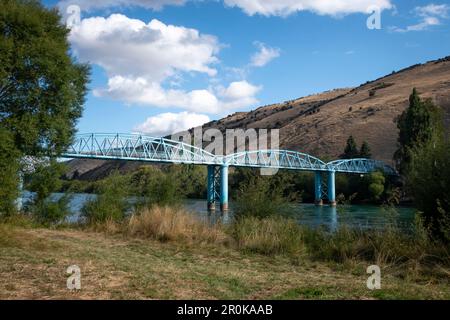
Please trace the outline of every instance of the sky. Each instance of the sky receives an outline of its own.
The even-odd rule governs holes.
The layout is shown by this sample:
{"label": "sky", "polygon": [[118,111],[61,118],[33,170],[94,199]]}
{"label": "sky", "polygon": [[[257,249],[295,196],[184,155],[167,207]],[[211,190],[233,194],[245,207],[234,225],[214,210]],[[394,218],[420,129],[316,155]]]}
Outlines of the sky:
{"label": "sky", "polygon": [[248,111],[263,105],[277,103],[336,88],[352,87],[417,63],[421,63],[450,55],[450,1],[388,0],[96,0],[43,0],[46,7],[57,7],[70,30],[71,53],[77,61],[92,64],[92,75],[84,113],[77,126],[79,133],[142,133],[159,136],[191,128],[238,111]]}

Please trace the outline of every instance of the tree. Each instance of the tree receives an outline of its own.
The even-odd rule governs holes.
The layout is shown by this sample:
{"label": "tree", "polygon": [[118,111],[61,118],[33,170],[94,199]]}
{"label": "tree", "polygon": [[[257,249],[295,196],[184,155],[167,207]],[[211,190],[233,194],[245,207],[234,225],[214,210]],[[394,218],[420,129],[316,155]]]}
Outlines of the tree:
{"label": "tree", "polygon": [[414,148],[419,145],[428,142],[434,134],[442,131],[443,129],[440,112],[438,108],[434,105],[430,99],[423,101],[420,97],[415,87],[409,99],[409,106],[400,116],[397,121],[397,126],[399,130],[398,149],[395,153],[394,156],[399,172],[403,174],[407,173],[408,167],[411,161],[411,153]]}
{"label": "tree", "polygon": [[431,230],[434,235],[446,240],[448,243],[450,240],[450,196],[449,192],[450,188],[450,141],[441,134],[436,134],[428,141],[412,149],[409,168],[406,179],[406,183],[407,189],[413,197],[415,204],[422,214],[425,223]]}
{"label": "tree", "polygon": [[49,163],[43,163],[37,166],[34,172],[30,175],[29,179],[28,188],[31,191],[36,193],[35,200],[37,204],[41,203],[53,193],[60,189],[62,185],[61,177],[66,170],[66,166],[62,163],[58,162],[52,159]]}
{"label": "tree", "polygon": [[377,201],[380,199],[385,189],[385,178],[382,172],[372,172],[369,177],[369,182],[368,189],[371,199]]}
{"label": "tree", "polygon": [[367,141],[364,141],[361,147],[360,152],[360,157],[363,158],[370,159],[372,157],[371,150]]}
{"label": "tree", "polygon": [[16,209],[13,202],[18,198],[19,193],[17,187],[19,180],[18,174],[19,164],[18,160],[19,156],[18,152],[15,148],[13,138],[9,131],[1,127],[0,128],[0,215],[10,215],[15,212]]}
{"label": "tree", "polygon": [[344,154],[341,155],[341,158],[345,159],[349,159],[358,158],[359,156],[359,152],[355,141],[352,135],[347,139],[345,150],[344,148]]}
{"label": "tree", "polygon": [[[17,159],[24,155],[35,156],[57,157],[70,143],[75,132],[75,125],[82,113],[89,75],[89,67],[83,64],[79,64],[69,55],[68,30],[61,22],[61,18],[56,9],[48,10],[36,0],[1,0],[0,5],[0,127],[7,132],[13,142],[11,147],[18,153]],[[14,187],[10,184],[9,188],[17,189],[17,179]],[[17,172],[10,172],[11,176],[17,176]],[[3,162],[0,166],[7,166]]]}

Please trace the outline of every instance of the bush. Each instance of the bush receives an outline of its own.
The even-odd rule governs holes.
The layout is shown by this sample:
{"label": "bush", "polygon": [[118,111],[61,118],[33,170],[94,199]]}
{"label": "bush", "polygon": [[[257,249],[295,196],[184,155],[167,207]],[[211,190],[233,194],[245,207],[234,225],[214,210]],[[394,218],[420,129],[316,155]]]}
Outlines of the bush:
{"label": "bush", "polygon": [[285,214],[289,209],[288,201],[281,193],[278,188],[274,188],[267,177],[261,177],[255,176],[250,178],[248,183],[241,185],[235,204],[234,210],[236,219],[243,217],[247,217],[251,216],[261,218],[265,218],[276,215]]}
{"label": "bush", "polygon": [[449,243],[450,241],[450,197],[448,191],[450,187],[450,141],[443,137],[435,136],[429,142],[421,144],[411,152],[411,160],[407,177],[407,187],[412,196],[417,207],[422,213],[424,219],[424,223],[429,226],[434,236],[441,238]]}
{"label": "bush", "polygon": [[123,220],[127,212],[130,208],[130,204],[127,198],[129,190],[129,182],[127,177],[115,173],[100,183],[98,190],[99,193],[96,199],[87,202],[82,209],[82,214],[86,219],[88,224],[102,223],[111,220],[116,222]]}
{"label": "bush", "polygon": [[131,176],[131,183],[136,193],[140,197],[139,201],[139,205],[143,207],[155,205],[159,205],[163,206],[176,204],[183,198],[184,192],[181,187],[179,177],[172,173],[165,173],[158,169],[153,167],[143,167]]}
{"label": "bush", "polygon": [[71,195],[65,195],[55,202],[50,199],[46,199],[32,204],[29,210],[32,214],[33,218],[39,223],[45,225],[56,225],[62,223],[70,214],[69,203],[70,205]]}
{"label": "bush", "polygon": [[179,208],[154,206],[155,207],[142,209],[130,218],[127,228],[127,233],[132,236],[155,239],[162,241],[184,240],[198,242],[206,242],[210,243],[223,241],[225,236],[219,225],[211,226],[206,223],[199,220],[191,214]]}
{"label": "bush", "polygon": [[245,217],[236,220],[230,228],[230,232],[232,237],[236,242],[239,249],[246,251],[270,255],[280,254],[299,255],[304,252],[304,244],[302,238],[302,232],[300,227],[295,221],[286,219],[282,217],[266,218],[262,219],[255,217]]}

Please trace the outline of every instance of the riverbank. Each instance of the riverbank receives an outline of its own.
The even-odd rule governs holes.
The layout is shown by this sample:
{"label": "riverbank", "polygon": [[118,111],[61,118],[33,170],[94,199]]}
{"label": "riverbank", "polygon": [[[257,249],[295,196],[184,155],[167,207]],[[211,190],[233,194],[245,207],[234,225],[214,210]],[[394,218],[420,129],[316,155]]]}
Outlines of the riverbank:
{"label": "riverbank", "polygon": [[[450,288],[448,279],[431,275],[413,277],[409,274],[402,275],[394,265],[382,265],[382,289],[373,291],[366,289],[367,276],[366,270],[368,263],[350,259],[344,263],[315,261],[306,256],[295,260],[285,255],[265,255],[247,252],[225,245],[204,242],[193,245],[185,241],[165,241],[132,237],[112,232],[96,232],[91,229],[47,229],[13,225],[4,222],[0,227],[0,299],[210,299],[450,299]],[[70,292],[66,286],[66,268],[74,264],[80,266],[82,289],[77,292]]]}

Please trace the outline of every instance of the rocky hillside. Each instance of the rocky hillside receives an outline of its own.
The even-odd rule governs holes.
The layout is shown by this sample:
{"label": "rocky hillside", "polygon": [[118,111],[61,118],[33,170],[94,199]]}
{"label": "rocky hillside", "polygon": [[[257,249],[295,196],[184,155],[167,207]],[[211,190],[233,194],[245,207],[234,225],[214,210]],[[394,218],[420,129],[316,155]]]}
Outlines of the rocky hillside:
{"label": "rocky hillside", "polygon": [[[446,127],[450,128],[450,57],[413,66],[364,84],[356,88],[338,89],[285,102],[261,107],[249,112],[238,112],[218,121],[209,122],[204,128],[213,127],[222,131],[235,128],[249,128],[280,129],[280,142],[282,148],[305,152],[319,157],[336,158],[342,153],[347,137],[352,134],[360,145],[364,139],[369,142],[374,158],[390,162],[396,149],[397,130],[395,120],[407,107],[409,94],[415,86],[423,98],[431,98],[445,110]],[[77,170],[80,177],[94,179],[104,175],[114,167],[125,171],[134,169],[139,164],[113,163],[105,161],[75,160],[70,163],[71,171],[69,178]]]}

